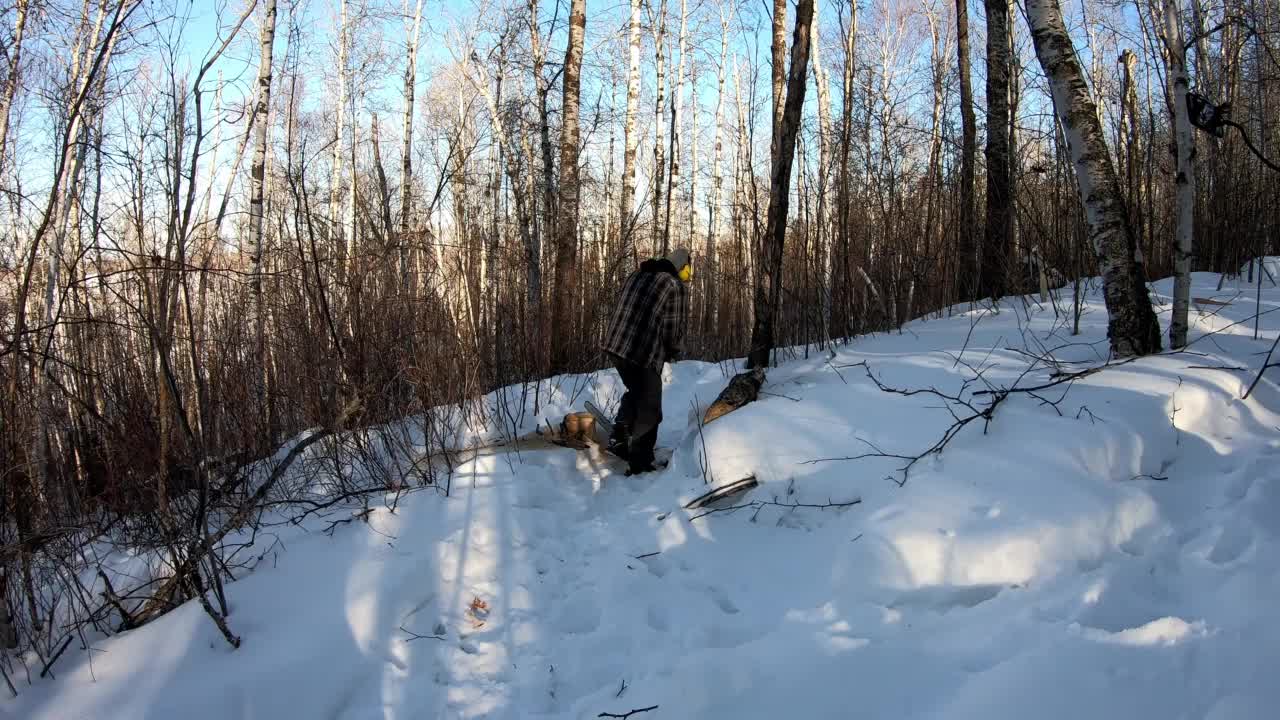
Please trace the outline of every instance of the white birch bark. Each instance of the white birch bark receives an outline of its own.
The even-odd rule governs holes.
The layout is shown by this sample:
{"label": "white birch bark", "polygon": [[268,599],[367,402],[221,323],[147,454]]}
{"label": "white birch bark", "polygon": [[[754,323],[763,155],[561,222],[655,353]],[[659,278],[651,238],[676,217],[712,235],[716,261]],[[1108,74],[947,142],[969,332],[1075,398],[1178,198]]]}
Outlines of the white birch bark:
{"label": "white birch bark", "polygon": [[636,190],[636,159],[639,137],[635,129],[640,86],[640,12],[641,0],[631,0],[630,6],[627,98],[624,125],[624,151],[622,181],[622,189],[619,205],[619,225],[621,236],[621,244],[623,248],[632,248],[632,232],[634,221],[632,217]]}
{"label": "white birch bark", "polygon": [[655,20],[651,14],[651,23],[654,29],[656,86],[654,131],[655,135],[654,145],[653,206],[653,242],[655,255],[660,248],[662,254],[666,252],[668,239],[663,233],[663,203],[665,180],[665,141],[664,136],[665,102],[665,41],[667,0],[661,0],[658,16]]}
{"label": "white birch bark", "polygon": [[687,0],[681,0],[680,9],[680,25],[677,42],[677,50],[679,60],[673,84],[670,122],[669,173],[667,177],[667,186],[662,233],[664,238],[663,245],[664,255],[670,240],[670,233],[672,209],[674,198],[680,183],[682,148],[681,144],[683,101],[683,91],[686,63]]}
{"label": "white birch bark", "polygon": [[259,357],[261,362],[264,315],[262,292],[263,227],[265,175],[269,122],[270,95],[272,78],[273,48],[277,12],[275,0],[266,0],[260,38],[260,57],[258,73],[254,136],[254,153],[251,168],[251,195],[249,208],[251,255],[251,286],[255,301],[255,318]]}
{"label": "white birch bark", "polygon": [[332,251],[339,254],[337,270],[339,275],[343,273],[345,242],[343,238],[344,225],[340,189],[343,173],[345,116],[347,103],[348,81],[347,65],[348,37],[347,0],[340,0],[340,16],[338,32],[338,59],[337,63],[338,89],[335,135],[330,182],[329,209]]}
{"label": "white birch bark", "polygon": [[[412,26],[407,35],[407,51],[403,98],[404,106],[401,157],[401,182],[399,236],[397,240],[400,278],[403,291],[408,292],[412,289],[411,277],[409,269],[409,249],[407,245],[409,237],[412,206],[412,155],[417,59],[423,4],[423,0],[417,0]],[[405,0],[404,10],[408,11],[408,0]]]}
{"label": "white birch bark", "polygon": [[1196,179],[1194,131],[1191,124],[1186,100],[1189,89],[1185,43],[1182,30],[1180,0],[1163,0],[1164,38],[1171,96],[1176,154],[1176,198],[1177,220],[1173,250],[1175,280],[1172,318],[1169,333],[1171,348],[1177,349],[1185,346],[1187,340],[1190,297],[1190,275],[1192,262]]}
{"label": "white birch bark", "polygon": [[716,266],[722,212],[720,206],[723,181],[722,159],[723,155],[723,119],[725,100],[725,79],[728,56],[728,16],[723,5],[720,10],[721,18],[721,45],[717,75],[717,100],[713,123],[714,129],[711,194],[708,203],[708,225],[703,276],[709,279],[704,283],[704,329],[709,332],[716,327],[717,298],[715,291],[718,279]]}
{"label": "white birch bark", "polygon": [[1126,216],[1117,176],[1107,149],[1097,109],[1063,20],[1059,0],[1027,0],[1026,8],[1038,59],[1049,81],[1055,111],[1061,122],[1072,162],[1076,170],[1078,192],[1085,211],[1089,239],[1094,249],[1103,278],[1105,300],[1109,315],[1109,335],[1112,353],[1119,358],[1160,351],[1160,332],[1136,257],[1135,239]]}
{"label": "white birch bark", "polygon": [[821,272],[820,285],[820,319],[823,347],[831,348],[832,284],[832,257],[826,197],[830,184],[830,170],[832,127],[830,84],[828,74],[821,61],[820,42],[818,23],[819,9],[815,0],[810,33],[812,67],[816,88],[819,124],[817,196],[816,201],[816,249],[819,254],[818,263]]}
{"label": "white birch bark", "polygon": [[7,138],[12,104],[21,76],[22,53],[30,0],[19,0],[16,9],[17,13],[9,72],[0,101],[0,174],[4,172],[7,152]]}

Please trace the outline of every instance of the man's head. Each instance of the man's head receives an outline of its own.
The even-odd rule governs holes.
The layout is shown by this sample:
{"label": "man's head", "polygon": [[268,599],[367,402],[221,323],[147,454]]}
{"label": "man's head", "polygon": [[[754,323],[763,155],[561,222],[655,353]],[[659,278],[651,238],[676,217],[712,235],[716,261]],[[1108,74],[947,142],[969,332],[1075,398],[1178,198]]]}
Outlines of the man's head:
{"label": "man's head", "polygon": [[692,277],[691,254],[687,248],[682,247],[678,247],[667,254],[666,258],[675,268],[680,279],[684,282],[690,282]]}

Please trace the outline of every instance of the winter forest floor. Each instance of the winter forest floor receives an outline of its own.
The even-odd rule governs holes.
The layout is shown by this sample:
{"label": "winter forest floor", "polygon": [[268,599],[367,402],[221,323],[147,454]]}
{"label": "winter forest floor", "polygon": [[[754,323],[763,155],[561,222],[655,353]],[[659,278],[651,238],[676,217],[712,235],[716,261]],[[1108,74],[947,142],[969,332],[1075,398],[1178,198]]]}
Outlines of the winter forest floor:
{"label": "winter forest floor", "polygon": [[[762,399],[699,430],[693,418],[725,385],[727,368],[689,361],[668,368],[661,443],[673,452],[671,466],[661,473],[626,479],[616,461],[542,444],[472,454],[456,469],[449,497],[427,488],[324,532],[355,509],[274,530],[258,547],[274,546],[255,571],[228,585],[231,625],[244,644],[232,651],[197,604],[189,603],[141,629],[94,641],[91,654],[74,646],[55,668],[56,680],[18,681],[19,698],[0,701],[2,717],[56,720],[123,718],[592,718],[658,706],[633,718],[1207,718],[1213,720],[1271,718],[1280,706],[1280,615],[1280,369],[1270,371],[1246,401],[1241,399],[1280,327],[1280,290],[1264,282],[1260,339],[1253,339],[1254,288],[1197,273],[1192,295],[1230,303],[1193,308],[1189,352],[1145,358],[1038,391],[1004,395],[988,424],[981,417],[965,425],[939,455],[926,455],[903,477],[900,458],[810,461],[878,453],[915,456],[935,445],[953,424],[992,402],[974,391],[1050,384],[1052,371],[1075,372],[1106,361],[1105,312],[1097,289],[1087,295],[1080,336],[1070,335],[1070,288],[1058,299],[1063,318],[1029,298],[911,323],[898,333],[857,338],[831,360],[818,350],[770,371]],[[552,401],[518,429],[525,433],[590,399],[612,410],[621,388],[614,373],[555,380]],[[702,516],[680,506],[705,490],[702,457],[717,483],[754,473],[762,484],[738,502],[756,505]],[[1172,281],[1153,284],[1166,330]],[[888,389],[934,389],[963,403],[928,393],[907,396],[878,388],[866,370]],[[1028,366],[1051,352],[1058,366]]]}

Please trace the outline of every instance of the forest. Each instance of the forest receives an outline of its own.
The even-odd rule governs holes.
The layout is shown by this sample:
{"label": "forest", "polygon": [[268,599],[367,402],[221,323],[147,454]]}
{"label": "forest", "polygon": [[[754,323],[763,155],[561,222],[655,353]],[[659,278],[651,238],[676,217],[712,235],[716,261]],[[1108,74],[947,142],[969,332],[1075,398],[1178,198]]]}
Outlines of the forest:
{"label": "forest", "polygon": [[[687,357],[712,362],[746,357],[756,366],[829,352],[864,335],[899,332],[906,322],[1022,296],[1079,326],[1082,285],[1103,284],[1113,357],[1139,356],[1186,344],[1190,272],[1238,273],[1259,284],[1280,233],[1280,7],[1272,0],[788,0],[283,0],[0,0],[0,611],[5,643],[54,659],[74,631],[130,629],[195,598],[229,638],[224,585],[245,558],[223,540],[267,509],[292,504],[302,513],[346,497],[444,483],[433,463],[393,462],[447,447],[458,416],[503,425],[478,399],[494,391],[540,393],[538,380],[607,366],[598,348],[619,287],[639,261],[683,245],[694,252]],[[134,587],[89,591],[81,581],[101,543],[162,551],[170,570]],[[312,444],[330,470],[322,501],[276,484],[287,466]],[[1179,280],[1168,338],[1157,327],[1146,282],[1173,275]],[[279,471],[255,475],[264,459]]]}

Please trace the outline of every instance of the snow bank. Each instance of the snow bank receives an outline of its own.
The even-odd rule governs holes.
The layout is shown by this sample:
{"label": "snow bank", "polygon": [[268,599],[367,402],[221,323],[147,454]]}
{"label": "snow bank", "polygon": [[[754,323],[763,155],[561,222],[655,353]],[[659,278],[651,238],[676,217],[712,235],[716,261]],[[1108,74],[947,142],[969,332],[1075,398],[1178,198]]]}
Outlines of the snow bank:
{"label": "snow bank", "polygon": [[[1263,314],[1260,339],[1253,339],[1253,302],[1229,283],[1217,292],[1218,277],[1197,274],[1192,296],[1220,299],[1193,312],[1192,352],[1147,358],[1001,403],[990,422],[972,421],[943,449],[902,471],[905,460],[931,448],[954,421],[938,395],[905,396],[878,390],[861,363],[887,388],[936,390],[982,409],[990,399],[973,391],[1047,384],[1052,371],[1077,371],[1105,360],[1105,312],[1096,291],[1086,298],[1081,336],[1069,335],[1069,295],[1054,307],[1020,299],[908,325],[902,333],[873,336],[772,370],[762,399],[699,430],[695,420],[734,369],[685,361],[667,369],[661,444],[674,453],[668,470],[631,479],[609,458],[566,450],[520,449],[477,455],[457,468],[451,497],[420,492],[327,534],[318,531],[352,511],[275,532],[278,543],[252,573],[228,586],[231,625],[245,644],[232,652],[196,606],[185,606],[142,629],[93,642],[93,652],[71,650],[56,668],[57,681],[37,681],[0,705],[0,714],[24,718],[588,718],[658,705],[638,718],[1181,718],[1272,718],[1280,690],[1270,676],[1280,659],[1280,623],[1272,606],[1280,593],[1280,386],[1266,378],[1246,402],[1240,398],[1253,373],[1191,366],[1257,367],[1280,325],[1280,314]],[[603,372],[548,380],[535,393],[511,389],[487,397],[489,422],[454,421],[457,448],[520,435],[592,400],[611,409],[621,392],[615,373]],[[708,486],[747,474],[761,480],[742,508],[696,518],[680,506]],[[1029,356],[1050,353],[1058,364],[1025,374]],[[1263,285],[1263,312],[1280,307],[1280,291]],[[860,500],[858,505],[823,510],[788,506]],[[1158,298],[1172,291],[1168,280],[1153,284]]]}

